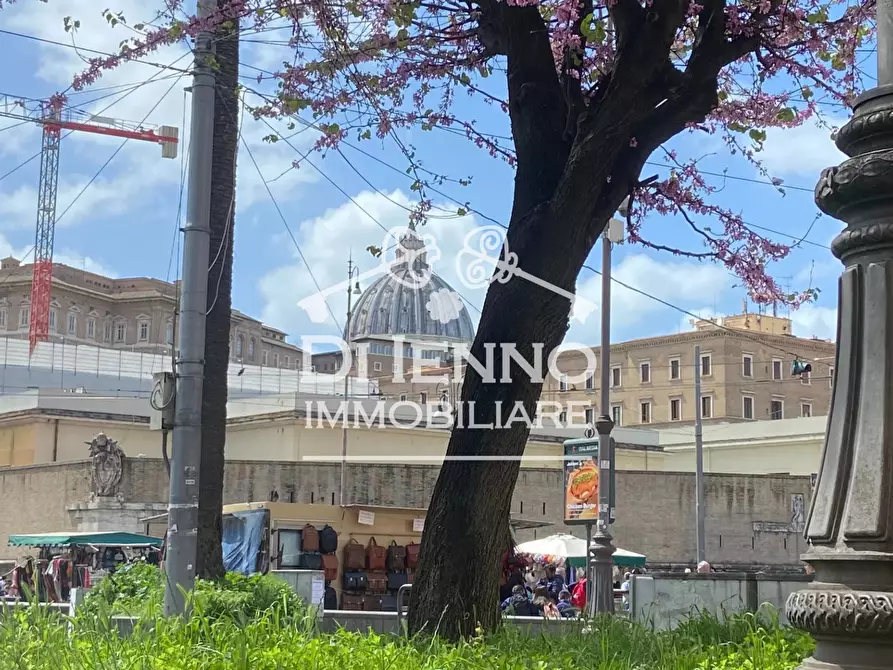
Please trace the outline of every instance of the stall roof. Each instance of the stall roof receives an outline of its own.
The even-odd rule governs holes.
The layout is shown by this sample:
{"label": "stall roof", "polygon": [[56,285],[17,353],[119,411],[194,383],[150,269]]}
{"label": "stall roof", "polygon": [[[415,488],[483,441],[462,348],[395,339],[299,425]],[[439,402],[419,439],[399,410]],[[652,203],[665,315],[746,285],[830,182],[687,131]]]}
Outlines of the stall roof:
{"label": "stall roof", "polygon": [[161,539],[133,533],[108,531],[109,532],[56,532],[31,534],[9,535],[8,546],[51,547],[78,545],[107,546],[136,547],[161,547],[163,543]]}

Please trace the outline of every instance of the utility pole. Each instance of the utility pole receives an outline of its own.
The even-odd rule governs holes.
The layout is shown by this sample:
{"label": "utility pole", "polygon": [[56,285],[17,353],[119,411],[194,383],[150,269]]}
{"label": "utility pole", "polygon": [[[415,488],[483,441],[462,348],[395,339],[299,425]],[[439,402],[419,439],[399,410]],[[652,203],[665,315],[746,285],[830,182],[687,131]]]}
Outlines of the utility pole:
{"label": "utility pole", "polygon": [[612,218],[608,223],[602,237],[601,333],[600,354],[600,415],[596,422],[596,427],[599,437],[598,464],[598,497],[599,511],[597,528],[589,547],[589,573],[587,581],[589,594],[588,607],[590,616],[614,612],[613,575],[613,554],[615,550],[609,528],[611,495],[610,486],[610,474],[613,467],[610,440],[614,424],[610,408],[610,387],[611,381],[610,346],[611,266],[612,240],[619,242],[623,240],[623,223]]}
{"label": "utility pole", "polygon": [[696,478],[696,530],[697,552],[697,564],[705,560],[705,494],[703,464],[702,424],[701,368],[700,346],[696,345],[694,350],[695,364],[695,403],[696,407],[695,430]]}
{"label": "utility pole", "polygon": [[[173,431],[168,518],[167,546],[165,556],[166,585],[165,592],[165,612],[166,616],[186,614],[185,594],[194,590],[197,537],[202,397],[209,255],[212,152],[214,120],[215,78],[210,59],[213,53],[212,33],[205,30],[196,34],[192,92],[187,219],[184,229],[184,252],[180,303],[174,427]],[[197,16],[200,21],[209,17],[212,11],[211,0],[198,0]]]}
{"label": "utility pole", "polygon": [[[350,366],[353,366],[353,359],[350,347],[351,338],[350,334],[352,309],[352,296],[361,294],[358,279],[353,287],[350,282],[359,276],[359,267],[353,264],[351,256],[348,261],[347,311],[346,315],[345,338],[347,346]],[[342,454],[340,474],[340,484],[339,499],[342,506],[346,504],[345,492],[346,488],[346,468],[348,444],[348,424],[350,408],[346,406],[342,422]],[[344,401],[346,405],[349,394],[350,367],[349,366],[344,381]]]}

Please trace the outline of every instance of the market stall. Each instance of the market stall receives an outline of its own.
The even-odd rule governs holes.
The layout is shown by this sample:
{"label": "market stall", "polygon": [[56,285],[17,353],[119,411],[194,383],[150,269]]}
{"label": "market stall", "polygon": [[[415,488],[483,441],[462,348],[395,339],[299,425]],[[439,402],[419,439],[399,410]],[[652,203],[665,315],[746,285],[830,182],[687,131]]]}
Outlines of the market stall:
{"label": "market stall", "polygon": [[161,539],[128,532],[107,531],[103,532],[58,532],[10,535],[8,539],[9,546],[34,548],[38,550],[37,556],[27,555],[18,561],[12,573],[11,593],[12,597],[27,598],[32,596],[43,602],[63,602],[68,600],[71,587],[89,587],[103,577],[114,572],[120,564],[138,559],[154,562],[162,545]]}
{"label": "market stall", "polygon": [[[588,549],[586,540],[569,534],[562,533],[518,545],[517,552],[527,556],[536,563],[566,567],[570,571],[576,569],[585,569],[588,559]],[[641,567],[645,565],[646,559],[644,555],[617,548],[613,555],[613,561],[616,566],[625,567]],[[567,577],[568,582],[574,581],[570,573]]]}

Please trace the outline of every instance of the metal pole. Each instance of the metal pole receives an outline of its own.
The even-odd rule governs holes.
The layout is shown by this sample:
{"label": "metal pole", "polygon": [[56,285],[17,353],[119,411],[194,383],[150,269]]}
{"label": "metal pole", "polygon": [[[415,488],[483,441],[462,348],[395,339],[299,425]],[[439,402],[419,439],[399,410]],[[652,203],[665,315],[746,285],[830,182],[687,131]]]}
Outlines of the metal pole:
{"label": "metal pole", "polygon": [[[215,77],[209,58],[213,53],[212,33],[203,31],[196,34],[191,116],[187,219],[184,229],[184,246],[180,316],[176,371],[175,424],[173,429],[168,522],[168,544],[165,559],[166,578],[165,615],[186,614],[185,593],[191,592],[194,586],[197,551],[198,482],[201,453],[201,419],[210,235],[210,208],[215,89]],[[210,0],[198,0],[197,12],[198,20],[210,17],[213,7]]]}
{"label": "metal pole", "polygon": [[[350,368],[349,367],[344,380],[344,392],[345,412],[342,419],[342,453],[340,475],[340,488],[339,499],[342,506],[346,504],[345,494],[346,486],[346,464],[348,445],[348,422],[349,406],[347,406],[347,400],[349,393]],[[349,259],[348,264],[347,307],[345,334],[345,339],[347,344],[349,363],[353,364],[352,357],[350,354],[350,324],[352,304],[352,290],[353,292],[352,280],[354,273],[352,259]]]}
{"label": "metal pole", "polygon": [[696,407],[695,426],[696,479],[696,529],[697,551],[697,562],[705,561],[705,498],[703,463],[701,388],[701,365],[700,348],[697,344],[694,351],[695,363],[694,377],[695,381],[695,403]]}
{"label": "metal pole", "polygon": [[613,559],[614,547],[609,529],[610,517],[610,437],[613,425],[610,408],[610,316],[611,290],[611,255],[612,245],[608,237],[606,228],[602,241],[602,270],[601,341],[600,359],[601,371],[600,416],[595,425],[599,436],[598,473],[599,520],[595,534],[589,547],[589,569],[592,587],[588,608],[590,616],[614,612],[613,581]]}

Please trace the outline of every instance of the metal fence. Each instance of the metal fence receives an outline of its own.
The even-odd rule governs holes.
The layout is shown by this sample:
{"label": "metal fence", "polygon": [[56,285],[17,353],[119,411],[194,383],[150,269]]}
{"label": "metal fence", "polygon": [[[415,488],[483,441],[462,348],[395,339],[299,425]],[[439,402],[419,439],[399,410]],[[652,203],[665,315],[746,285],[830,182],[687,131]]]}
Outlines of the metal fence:
{"label": "metal fence", "polygon": [[[37,388],[58,390],[74,393],[99,393],[122,396],[146,396],[151,390],[155,373],[171,370],[171,357],[167,355],[103,348],[84,344],[47,342],[37,344],[33,355],[29,355],[29,342],[3,337],[0,346],[0,394],[9,395]],[[343,395],[343,377],[300,370],[229,363],[228,386],[232,395],[282,394],[291,393],[334,395]],[[356,397],[373,395],[376,383],[365,379],[350,378],[350,395]]]}

